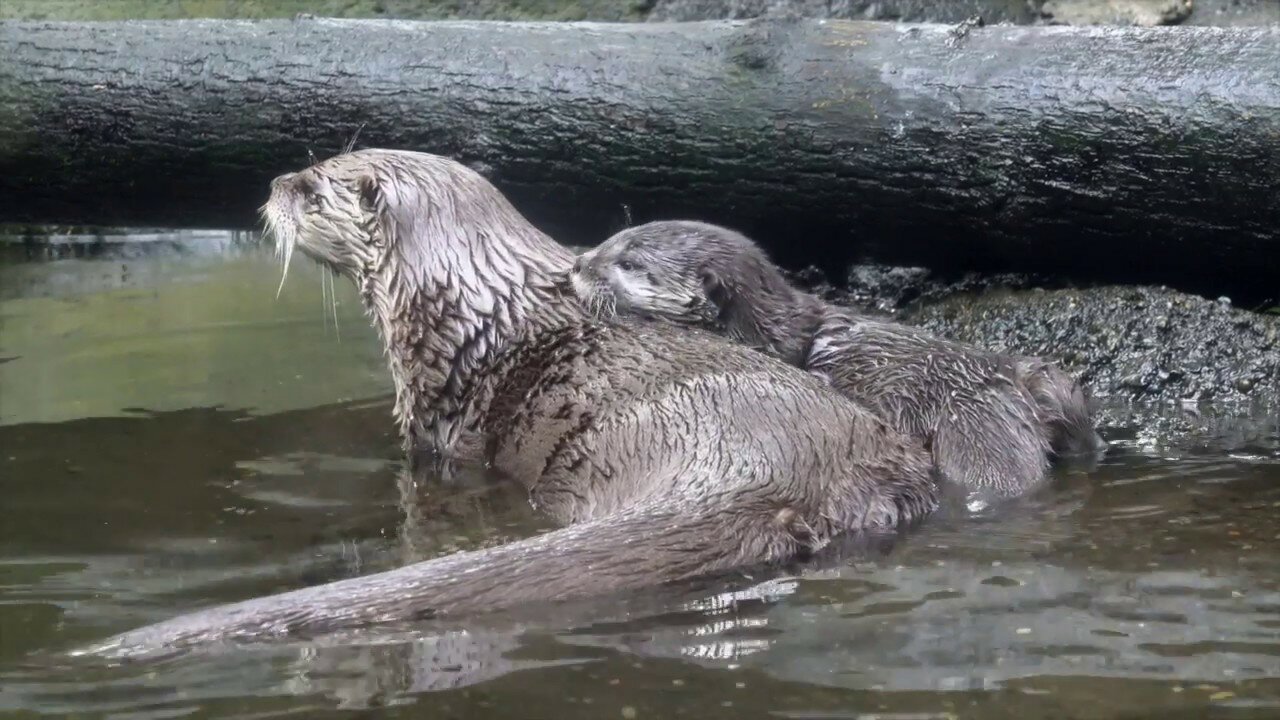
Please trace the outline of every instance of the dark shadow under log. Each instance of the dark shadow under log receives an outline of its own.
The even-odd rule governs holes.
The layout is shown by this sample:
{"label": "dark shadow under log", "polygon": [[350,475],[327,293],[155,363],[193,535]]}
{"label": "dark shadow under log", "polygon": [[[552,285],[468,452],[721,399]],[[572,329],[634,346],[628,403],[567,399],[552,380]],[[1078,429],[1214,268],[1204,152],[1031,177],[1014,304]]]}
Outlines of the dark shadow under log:
{"label": "dark shadow under log", "polygon": [[834,269],[857,257],[940,268],[1015,269],[1085,279],[1166,283],[1241,300],[1275,293],[1280,253],[1280,28],[1154,28],[986,27],[963,31],[944,26],[784,20],[674,24],[438,23],[307,20],[254,22],[6,23],[0,27],[0,220],[239,227],[251,225],[272,176],[338,150],[362,123],[360,145],[419,149],[457,157],[489,175],[533,221],[565,242],[593,243],[632,220],[687,216],[732,225],[762,240],[784,264],[814,263]]}

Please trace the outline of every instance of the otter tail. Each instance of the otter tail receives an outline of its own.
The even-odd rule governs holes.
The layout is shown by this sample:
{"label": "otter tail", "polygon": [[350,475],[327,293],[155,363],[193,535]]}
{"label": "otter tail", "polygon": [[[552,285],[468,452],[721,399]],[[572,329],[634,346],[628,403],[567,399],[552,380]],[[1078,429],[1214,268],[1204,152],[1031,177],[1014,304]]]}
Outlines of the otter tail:
{"label": "otter tail", "polygon": [[499,609],[519,604],[564,600],[626,591],[789,558],[803,548],[785,525],[776,521],[776,508],[697,508],[669,501],[647,504],[501,546],[442,557],[393,570],[206,609],[122,634],[74,654],[120,657],[155,656],[202,644],[226,641],[259,641],[294,634],[309,635],[370,624],[422,620],[437,616]]}
{"label": "otter tail", "polygon": [[1104,451],[1107,445],[1095,428],[1088,400],[1080,384],[1056,365],[1036,359],[1026,359],[1018,362],[1015,370],[1018,380],[1030,393],[1041,421],[1049,431],[1048,442],[1053,453],[1058,456],[1081,456],[1096,455]]}

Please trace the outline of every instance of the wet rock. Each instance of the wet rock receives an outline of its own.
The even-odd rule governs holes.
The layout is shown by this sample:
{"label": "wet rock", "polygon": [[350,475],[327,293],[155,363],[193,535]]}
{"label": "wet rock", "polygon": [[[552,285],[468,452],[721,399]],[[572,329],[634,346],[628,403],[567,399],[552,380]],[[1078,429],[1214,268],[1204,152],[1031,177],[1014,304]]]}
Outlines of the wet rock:
{"label": "wet rock", "polygon": [[1194,0],[1193,12],[1184,24],[1214,26],[1247,26],[1280,25],[1280,3],[1273,0]]}
{"label": "wet rock", "polygon": [[1087,289],[1030,290],[995,290],[976,295],[963,292],[937,302],[926,302],[902,314],[902,319],[948,337],[995,350],[1054,358],[1082,378],[1095,396],[1132,400],[1176,401],[1186,403],[1259,400],[1274,401],[1280,391],[1280,317],[1252,312],[1219,302],[1165,288],[1112,286]]}
{"label": "wet rock", "polygon": [[1141,451],[1158,450],[1163,457],[1178,456],[1182,457],[1199,456],[1219,457],[1229,453],[1261,458],[1280,458],[1280,419],[1277,415],[1275,399],[1258,398],[1252,401],[1228,403],[1126,402],[1115,400],[1099,401],[1095,409],[1097,420],[1114,453],[1128,446]]}
{"label": "wet rock", "polygon": [[850,267],[844,287],[827,294],[827,298],[843,304],[859,306],[867,310],[893,313],[914,303],[935,302],[950,296],[963,293],[976,293],[995,288],[1008,289],[1016,288],[1053,287],[1054,280],[1048,277],[1019,273],[964,273],[956,275],[945,275],[923,267],[905,267],[871,263],[861,263]]}
{"label": "wet rock", "polygon": [[1191,15],[1193,7],[1191,0],[1045,0],[1041,10],[1047,21],[1057,24],[1080,25],[1126,25],[1149,26],[1178,24]]}
{"label": "wet rock", "polygon": [[995,350],[1051,358],[1082,379],[1095,399],[1098,423],[1109,441],[1162,452],[1238,452],[1274,457],[1280,440],[1280,315],[1255,312],[1234,307],[1228,298],[1209,299],[1161,287],[1123,286],[1069,288],[1048,278],[1016,274],[967,274],[950,278],[923,268],[862,264],[850,269],[846,285],[831,284],[814,268],[790,274],[793,282],[833,302],[923,327],[942,336]]}

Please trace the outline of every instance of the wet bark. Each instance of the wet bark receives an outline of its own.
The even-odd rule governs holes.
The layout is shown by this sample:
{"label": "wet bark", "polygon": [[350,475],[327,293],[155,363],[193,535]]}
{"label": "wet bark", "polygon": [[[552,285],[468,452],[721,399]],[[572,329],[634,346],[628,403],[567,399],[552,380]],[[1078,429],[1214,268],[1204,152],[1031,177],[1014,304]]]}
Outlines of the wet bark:
{"label": "wet bark", "polygon": [[734,226],[762,241],[785,264],[816,263],[835,270],[857,257],[940,268],[1013,269],[1076,278],[1165,283],[1239,299],[1274,293],[1274,268],[1280,265],[1280,74],[1280,29],[991,27],[970,29],[833,21],[780,21],[613,25],[306,20],[253,22],[9,23],[0,26],[0,218],[16,221],[242,227],[252,224],[271,177],[337,151],[363,123],[360,145],[409,148],[451,155],[483,171],[536,223],[566,242],[594,243],[630,220],[691,216]]}

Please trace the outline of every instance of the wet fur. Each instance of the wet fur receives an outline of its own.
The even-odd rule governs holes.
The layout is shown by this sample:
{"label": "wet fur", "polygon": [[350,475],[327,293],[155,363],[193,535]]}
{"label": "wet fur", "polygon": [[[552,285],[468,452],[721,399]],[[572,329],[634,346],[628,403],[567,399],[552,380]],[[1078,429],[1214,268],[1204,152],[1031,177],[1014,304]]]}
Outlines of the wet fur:
{"label": "wet fur", "polygon": [[115,655],[130,655],[225,639],[259,640],[288,633],[312,633],[376,622],[399,621],[616,592],[793,560],[856,530],[895,527],[931,512],[938,500],[925,449],[812,376],[710,333],[653,323],[593,321],[562,288],[574,256],[529,225],[486,180],[449,159],[418,153],[363,149],[274,180],[264,214],[285,255],[294,247],[354,281],[384,342],[396,391],[396,413],[408,450],[428,448],[447,457],[484,461],[527,486],[531,502],[564,528],[508,545],[431,560],[391,571],[214,608],[117,636],[92,650]]}
{"label": "wet fur", "polygon": [[666,318],[683,324],[713,329],[826,379],[838,390],[874,410],[899,430],[925,440],[943,477],[971,490],[1002,496],[1019,495],[1041,483],[1051,455],[1096,452],[1102,444],[1093,427],[1086,398],[1079,384],[1054,365],[1041,360],[994,353],[939,338],[921,330],[853,313],[794,289],[758,246],[741,234],[722,227],[690,221],[662,221],[624,230],[576,260],[571,285],[589,312]]}

